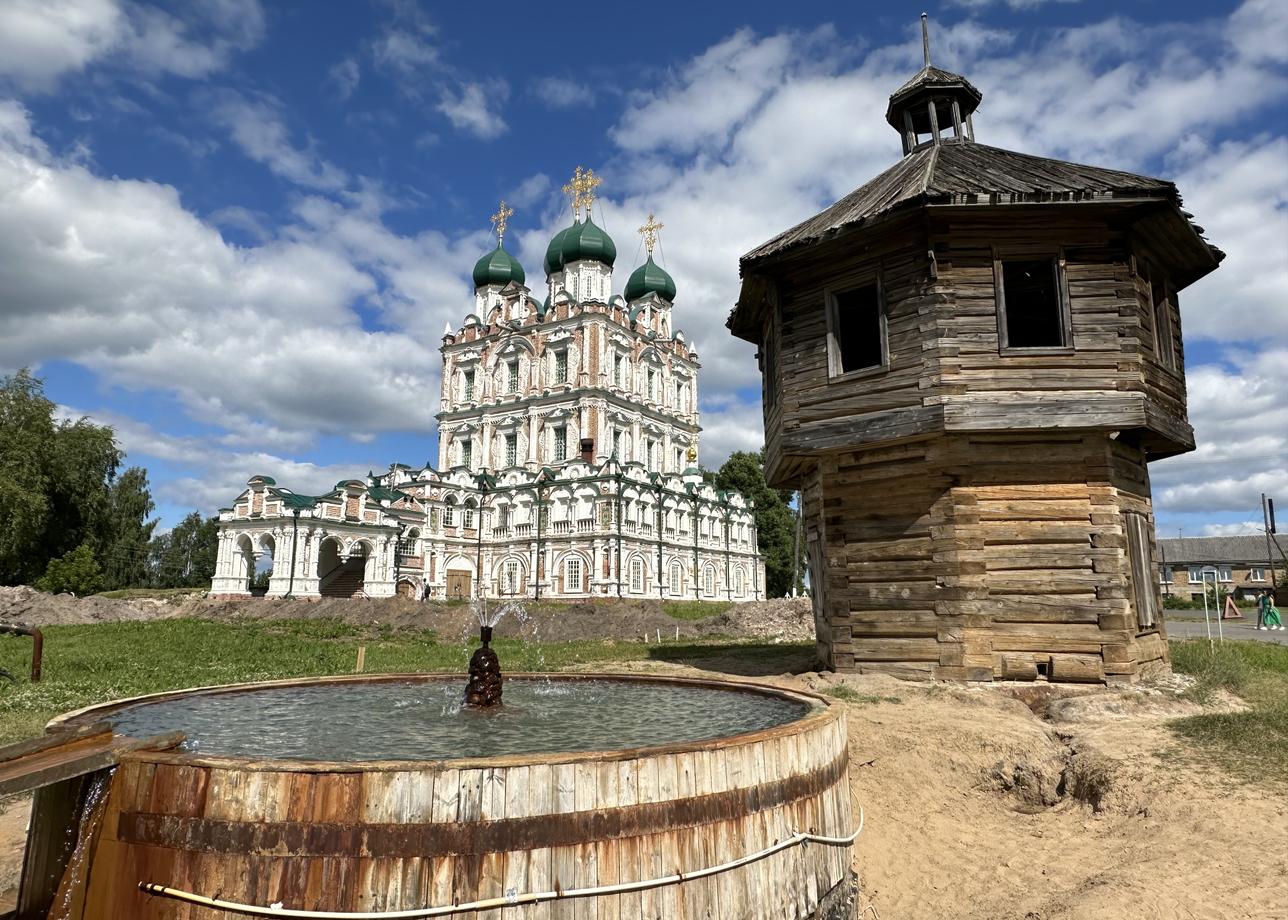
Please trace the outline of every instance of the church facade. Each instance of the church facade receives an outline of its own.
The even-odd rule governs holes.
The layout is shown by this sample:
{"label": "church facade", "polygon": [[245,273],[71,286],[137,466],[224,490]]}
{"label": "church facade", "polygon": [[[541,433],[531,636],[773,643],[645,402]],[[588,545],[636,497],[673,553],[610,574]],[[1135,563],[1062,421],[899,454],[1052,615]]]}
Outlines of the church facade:
{"label": "church facade", "polygon": [[220,542],[212,595],[234,597],[254,594],[254,575],[271,564],[268,596],[406,596],[449,599],[473,597],[579,599],[602,597],[740,600],[763,598],[764,580],[751,501],[714,488],[696,465],[699,445],[698,354],[692,342],[673,323],[674,281],[651,257],[660,225],[651,218],[641,229],[649,255],[618,294],[613,292],[614,242],[591,218],[598,177],[579,168],[568,187],[575,219],[552,239],[544,260],[546,295],[539,301],[527,285],[523,267],[503,246],[508,207],[493,216],[499,243],[474,266],[474,311],[444,331],[437,466],[392,464],[386,472],[340,482],[324,496],[295,493],[265,476],[253,476],[231,507],[220,510]]}

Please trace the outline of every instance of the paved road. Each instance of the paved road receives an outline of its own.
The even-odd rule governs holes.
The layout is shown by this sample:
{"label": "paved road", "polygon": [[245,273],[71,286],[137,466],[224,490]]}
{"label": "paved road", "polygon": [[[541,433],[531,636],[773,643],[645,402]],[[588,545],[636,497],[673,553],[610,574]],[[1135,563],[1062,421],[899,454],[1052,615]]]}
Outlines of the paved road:
{"label": "paved road", "polygon": [[[1226,620],[1220,625],[1226,639],[1256,640],[1288,645],[1288,629],[1275,631],[1271,630],[1259,631],[1255,629],[1255,614],[1242,620]],[[1168,638],[1206,638],[1207,632],[1204,621],[1200,618],[1196,620],[1188,617],[1183,619],[1177,618],[1168,618],[1166,623]],[[1217,624],[1214,618],[1211,623],[1212,634],[1214,638],[1219,634]]]}

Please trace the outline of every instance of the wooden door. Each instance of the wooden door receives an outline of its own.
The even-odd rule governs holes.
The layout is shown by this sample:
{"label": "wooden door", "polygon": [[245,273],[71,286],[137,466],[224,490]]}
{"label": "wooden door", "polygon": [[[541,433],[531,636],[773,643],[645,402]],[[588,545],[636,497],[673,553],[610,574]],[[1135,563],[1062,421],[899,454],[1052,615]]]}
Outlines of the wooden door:
{"label": "wooden door", "polygon": [[448,599],[461,599],[471,597],[472,573],[466,570],[447,570],[446,575],[446,591]]}

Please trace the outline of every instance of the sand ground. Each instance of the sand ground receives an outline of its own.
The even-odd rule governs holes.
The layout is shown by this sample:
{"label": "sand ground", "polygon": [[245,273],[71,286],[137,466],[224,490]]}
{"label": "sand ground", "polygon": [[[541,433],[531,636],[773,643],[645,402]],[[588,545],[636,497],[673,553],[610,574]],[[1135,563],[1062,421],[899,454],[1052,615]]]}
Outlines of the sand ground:
{"label": "sand ground", "polygon": [[[979,688],[902,682],[885,676],[806,675],[762,678],[786,686],[832,691],[843,683],[856,698],[847,702],[854,804],[867,815],[853,864],[861,879],[860,917],[881,920],[985,920],[1122,920],[1126,918],[1288,918],[1288,792],[1283,785],[1260,787],[1237,780],[1204,760],[1166,728],[1166,720],[1197,711],[1196,705],[1176,699],[1174,685],[1142,690],[1064,689],[1017,685]],[[24,799],[0,807],[0,911],[13,898],[27,817]],[[693,674],[685,665],[633,662],[619,669]]]}

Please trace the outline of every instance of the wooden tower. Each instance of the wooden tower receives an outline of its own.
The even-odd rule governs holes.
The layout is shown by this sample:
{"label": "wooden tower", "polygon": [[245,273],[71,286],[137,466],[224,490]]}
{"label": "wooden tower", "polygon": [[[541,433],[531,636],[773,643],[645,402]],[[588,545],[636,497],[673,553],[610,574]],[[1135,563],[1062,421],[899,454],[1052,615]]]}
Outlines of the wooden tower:
{"label": "wooden tower", "polygon": [[982,95],[966,78],[931,66],[927,42],[924,68],[891,96],[885,118],[901,137],[904,155],[897,164],[832,206],[743,256],[741,295],[728,323],[734,335],[758,344],[763,380],[767,478],[775,486],[801,489],[820,657],[836,670],[883,670],[918,676],[981,680],[1009,678],[1129,681],[1169,660],[1157,589],[1148,462],[1194,449],[1187,411],[1177,292],[1215,269],[1223,256],[1191,221],[1172,182],[1009,151],[976,143],[972,118]]}

